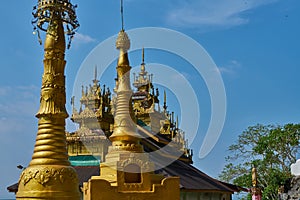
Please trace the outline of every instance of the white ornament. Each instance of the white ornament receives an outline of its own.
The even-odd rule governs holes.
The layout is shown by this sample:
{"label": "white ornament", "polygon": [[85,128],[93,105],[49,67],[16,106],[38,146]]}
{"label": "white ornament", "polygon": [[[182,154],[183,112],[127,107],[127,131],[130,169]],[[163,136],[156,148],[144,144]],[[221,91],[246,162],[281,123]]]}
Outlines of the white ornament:
{"label": "white ornament", "polygon": [[297,163],[292,164],[291,167],[291,174],[295,176],[300,176],[300,159],[299,159],[295,162]]}

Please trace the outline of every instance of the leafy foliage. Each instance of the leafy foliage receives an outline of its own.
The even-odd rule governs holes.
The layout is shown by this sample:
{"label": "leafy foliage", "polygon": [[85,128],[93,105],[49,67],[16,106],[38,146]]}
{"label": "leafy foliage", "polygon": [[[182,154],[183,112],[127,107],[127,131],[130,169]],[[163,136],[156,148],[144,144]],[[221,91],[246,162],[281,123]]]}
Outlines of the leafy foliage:
{"label": "leafy foliage", "polygon": [[[229,152],[229,156],[225,158],[227,163],[225,166],[219,177],[222,181],[230,182],[237,185],[248,188],[252,188],[251,173],[251,167],[256,166],[258,173],[258,183],[262,190],[262,199],[277,199],[278,190],[279,186],[284,184],[286,180],[291,177],[290,170],[290,165],[296,161],[296,155],[300,148],[299,144],[300,134],[300,124],[287,124],[283,126],[266,125],[257,124],[257,125],[249,127],[238,136],[238,140],[228,148]],[[248,195],[247,199],[251,199],[251,195]]]}

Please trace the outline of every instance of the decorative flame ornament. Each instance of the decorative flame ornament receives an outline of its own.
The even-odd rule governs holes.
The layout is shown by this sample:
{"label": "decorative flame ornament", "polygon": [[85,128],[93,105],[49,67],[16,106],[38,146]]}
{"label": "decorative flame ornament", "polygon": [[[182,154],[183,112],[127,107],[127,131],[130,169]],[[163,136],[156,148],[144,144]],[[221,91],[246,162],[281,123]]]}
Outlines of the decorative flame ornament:
{"label": "decorative flame ornament", "polygon": [[42,41],[40,35],[39,29],[43,31],[47,32],[47,28],[52,20],[55,13],[60,16],[61,21],[63,22],[64,28],[64,33],[68,35],[68,50],[70,47],[70,45],[76,30],[79,26],[79,22],[77,21],[77,17],[75,11],[77,7],[77,5],[72,5],[70,1],[71,0],[39,0],[38,5],[33,7],[33,13],[32,13],[34,18],[32,21],[32,25],[34,26],[34,30],[33,32],[34,34],[38,33],[38,39],[41,45]]}

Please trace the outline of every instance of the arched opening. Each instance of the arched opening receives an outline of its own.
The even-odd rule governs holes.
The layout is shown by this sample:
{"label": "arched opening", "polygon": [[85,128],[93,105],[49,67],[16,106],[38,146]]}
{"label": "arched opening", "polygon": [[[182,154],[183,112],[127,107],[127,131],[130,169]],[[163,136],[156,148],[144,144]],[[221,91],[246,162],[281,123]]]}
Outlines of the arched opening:
{"label": "arched opening", "polygon": [[124,167],[124,182],[127,183],[141,183],[141,170],[140,166],[139,166],[136,164],[130,164]]}

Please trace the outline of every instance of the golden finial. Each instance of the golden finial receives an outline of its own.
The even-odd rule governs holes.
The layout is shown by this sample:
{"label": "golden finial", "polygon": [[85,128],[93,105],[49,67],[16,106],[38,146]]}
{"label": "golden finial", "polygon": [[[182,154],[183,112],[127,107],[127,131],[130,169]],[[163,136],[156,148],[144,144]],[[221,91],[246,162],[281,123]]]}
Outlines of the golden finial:
{"label": "golden finial", "polygon": [[252,183],[253,187],[257,187],[257,171],[256,167],[253,167],[252,170]]}
{"label": "golden finial", "polygon": [[[121,77],[130,70],[131,67],[128,65],[130,65],[129,63],[127,51],[130,49],[130,40],[127,34],[124,29],[123,18],[123,1],[121,0],[121,11],[122,27],[121,31],[118,34],[118,36],[116,42],[116,48],[120,51],[120,55],[119,55],[117,71],[118,73],[118,79]],[[121,69],[120,66],[123,66]]]}
{"label": "golden finial", "polygon": [[252,171],[252,187],[253,185],[252,189],[251,187],[252,199],[261,199],[261,194],[262,196],[261,190],[258,185],[258,177],[257,170],[255,166],[254,165],[251,171]]}
{"label": "golden finial", "polygon": [[128,51],[130,48],[130,41],[128,36],[124,29],[124,25],[123,12],[123,0],[121,0],[121,21],[122,25],[121,30],[118,35],[118,37],[116,41],[116,48],[120,50],[120,51],[124,51],[124,53]]}
{"label": "golden finial", "polygon": [[98,87],[98,83],[99,81],[97,79],[97,65],[95,65],[94,74],[94,81],[93,79],[94,86],[92,87]]}
{"label": "golden finial", "polygon": [[144,52],[144,48],[142,48],[142,57],[141,70],[140,74],[142,75],[146,75],[145,72],[145,67],[144,56],[145,56]]}
{"label": "golden finial", "polygon": [[[120,50],[120,53],[118,61],[118,66],[129,66],[129,62],[127,52],[130,48],[130,42],[129,38],[127,34],[124,30],[121,30],[118,35],[118,37],[116,41],[116,48]],[[120,76],[119,72],[118,75]],[[125,71],[124,73],[126,73]]]}

